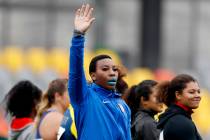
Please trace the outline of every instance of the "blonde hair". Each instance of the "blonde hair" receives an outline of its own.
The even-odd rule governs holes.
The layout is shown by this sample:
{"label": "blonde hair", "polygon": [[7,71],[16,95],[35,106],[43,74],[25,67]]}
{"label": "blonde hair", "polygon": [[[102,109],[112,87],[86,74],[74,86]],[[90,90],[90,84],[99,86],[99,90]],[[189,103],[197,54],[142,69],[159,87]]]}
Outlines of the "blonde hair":
{"label": "blonde hair", "polygon": [[40,104],[39,105],[37,117],[37,123],[39,123],[40,119],[44,112],[45,112],[54,104],[55,100],[55,93],[57,93],[61,95],[65,94],[64,93],[67,89],[67,85],[68,79],[56,79],[51,82],[50,83],[46,92],[43,96]]}

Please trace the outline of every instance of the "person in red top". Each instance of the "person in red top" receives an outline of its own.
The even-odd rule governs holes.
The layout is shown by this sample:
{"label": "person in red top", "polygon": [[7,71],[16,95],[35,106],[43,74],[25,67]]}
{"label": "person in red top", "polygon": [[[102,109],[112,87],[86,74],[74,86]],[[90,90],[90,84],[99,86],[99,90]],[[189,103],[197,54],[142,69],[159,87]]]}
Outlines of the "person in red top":
{"label": "person in red top", "polygon": [[157,85],[157,89],[160,95],[160,99],[159,100],[164,102],[168,107],[166,111],[162,114],[161,114],[159,118],[159,122],[157,127],[162,130],[162,131],[159,138],[161,140],[200,140],[202,139],[198,132],[196,127],[194,123],[191,118],[192,110],[198,108],[201,99],[200,88],[197,81],[191,76],[186,74],[180,74],[174,78],[170,81],[160,83]]}
{"label": "person in red top", "polygon": [[30,140],[34,139],[35,132],[33,132],[34,128],[34,120],[37,113],[37,106],[41,99],[42,93],[42,91],[35,85],[31,82],[26,80],[27,81],[21,81],[14,85],[8,93],[5,98],[6,104],[6,111],[11,115],[12,119],[10,126],[9,139],[14,140]]}

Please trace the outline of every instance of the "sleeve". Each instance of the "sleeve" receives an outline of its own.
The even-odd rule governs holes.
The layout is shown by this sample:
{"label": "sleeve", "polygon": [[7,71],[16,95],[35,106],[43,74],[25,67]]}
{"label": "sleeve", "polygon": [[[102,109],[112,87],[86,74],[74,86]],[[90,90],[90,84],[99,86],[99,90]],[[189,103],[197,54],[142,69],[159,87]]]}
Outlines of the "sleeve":
{"label": "sleeve", "polygon": [[198,139],[196,137],[195,127],[192,122],[188,119],[178,117],[177,119],[175,116],[173,120],[168,122],[166,126],[164,128],[164,138],[170,139],[173,140],[194,140]]}
{"label": "sleeve", "polygon": [[[128,114],[128,124],[129,130],[130,130],[132,130],[131,129],[131,112],[129,108],[128,106],[128,112],[127,110]],[[131,136],[131,132],[132,131],[130,131],[129,131],[128,136],[128,138],[129,138],[133,137]]]}
{"label": "sleeve", "polygon": [[[159,128],[158,130],[157,127],[157,126],[155,122],[153,121],[146,121],[143,126],[142,131],[142,135],[145,140],[158,140],[160,132]],[[140,131],[139,133],[141,133]]]}
{"label": "sleeve", "polygon": [[84,52],[84,40],[85,40],[83,35],[76,36],[74,35],[72,39],[70,50],[70,57],[69,74],[68,89],[71,102],[74,108],[77,105],[79,105],[85,101],[87,90],[87,84],[86,80],[83,66]]}

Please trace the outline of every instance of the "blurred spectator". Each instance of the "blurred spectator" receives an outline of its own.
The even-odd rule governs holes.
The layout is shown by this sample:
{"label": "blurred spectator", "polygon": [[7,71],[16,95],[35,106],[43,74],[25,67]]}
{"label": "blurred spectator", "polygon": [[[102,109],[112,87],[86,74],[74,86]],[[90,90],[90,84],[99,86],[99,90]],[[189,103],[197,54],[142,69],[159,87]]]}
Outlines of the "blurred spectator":
{"label": "blurred spectator", "polygon": [[131,130],[132,134],[133,140],[158,140],[159,136],[160,130],[157,129],[157,123],[154,118],[155,117],[153,116],[162,111],[162,103],[159,102],[158,94],[155,90],[155,86],[157,85],[157,82],[153,80],[145,80],[141,82],[130,91],[133,91],[129,94],[134,94],[135,97],[130,99],[135,99],[131,102],[133,102],[133,106],[131,107],[133,115]]}
{"label": "blurred spectator", "polygon": [[21,81],[15,85],[8,93],[5,98],[6,98],[6,111],[13,117],[11,122],[9,136],[9,140],[32,140],[34,137],[34,131],[33,133],[34,127],[34,119],[37,113],[37,106],[41,99],[41,96],[42,92],[39,88],[29,81]]}
{"label": "blurred spectator", "polygon": [[69,99],[67,91],[67,79],[55,79],[50,83],[47,91],[44,95],[42,99],[42,101],[39,108],[37,122],[37,130],[36,139],[53,140],[57,140],[59,127],[63,118],[63,115],[65,111],[68,107],[69,103]]}
{"label": "blurred spectator", "polygon": [[200,140],[202,139],[194,123],[191,118],[191,114],[193,113],[192,109],[194,109],[198,108],[201,99],[200,90],[198,83],[192,76],[184,74],[182,74],[173,78],[171,81],[163,82],[159,84],[157,89],[160,94],[160,100],[164,102],[168,107],[168,108],[164,113],[160,115],[159,119],[158,128],[162,130],[160,134],[160,139],[169,140]]}

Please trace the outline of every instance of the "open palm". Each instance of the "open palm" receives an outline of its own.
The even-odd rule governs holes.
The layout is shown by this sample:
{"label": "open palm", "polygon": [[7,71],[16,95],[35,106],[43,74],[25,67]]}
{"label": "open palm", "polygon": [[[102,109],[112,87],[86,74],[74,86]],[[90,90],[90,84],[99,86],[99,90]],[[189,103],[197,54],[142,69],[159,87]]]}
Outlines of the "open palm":
{"label": "open palm", "polygon": [[74,18],[74,23],[75,29],[83,33],[85,33],[88,29],[92,23],[92,22],[96,19],[92,17],[93,8],[91,8],[89,4],[85,4],[87,5],[82,5],[82,7],[76,11],[75,20]]}

